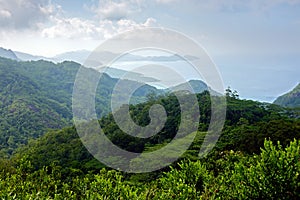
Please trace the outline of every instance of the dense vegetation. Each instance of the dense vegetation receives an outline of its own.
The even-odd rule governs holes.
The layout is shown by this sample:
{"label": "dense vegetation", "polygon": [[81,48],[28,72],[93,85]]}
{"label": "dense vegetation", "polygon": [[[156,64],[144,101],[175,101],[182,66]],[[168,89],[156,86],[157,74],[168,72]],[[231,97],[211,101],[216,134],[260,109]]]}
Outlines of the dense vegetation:
{"label": "dense vegetation", "polygon": [[[64,62],[56,64],[46,61],[42,61],[20,62],[0,57],[0,150],[0,156],[9,156],[18,147],[23,144],[27,144],[28,140],[32,138],[37,138],[50,129],[59,129],[72,124],[72,112],[71,108],[73,87],[76,75],[80,65],[74,62]],[[110,112],[109,106],[111,94],[115,84],[119,81],[104,74],[99,81],[99,86],[96,95],[96,111],[99,117],[100,117]],[[133,100],[135,103],[147,100],[145,96],[155,91],[155,87],[145,86],[135,93]],[[134,85],[133,80],[126,83]],[[89,69],[96,73],[96,71]]]}
{"label": "dense vegetation", "polygon": [[[237,95],[229,91],[227,98],[228,103],[227,118],[223,132],[215,148],[207,157],[199,159],[198,153],[209,122],[210,102],[209,94],[205,92],[197,95],[201,112],[201,116],[199,130],[193,143],[187,152],[175,163],[171,166],[152,173],[137,174],[123,173],[107,168],[93,157],[82,144],[74,127],[65,128],[57,131],[51,131],[36,140],[31,140],[28,145],[18,150],[11,159],[1,159],[1,177],[0,194],[2,198],[53,199],[150,199],[225,199],[299,199],[300,161],[300,120],[295,118],[295,112],[274,105],[239,99]],[[127,150],[137,152],[152,151],[165,145],[174,137],[180,118],[180,113],[178,102],[173,94],[150,99],[144,103],[130,106],[130,111],[135,122],[141,125],[149,123],[148,111],[152,104],[160,103],[164,106],[169,117],[164,128],[159,134],[148,139],[138,139],[127,135],[120,130],[110,114],[101,118],[99,122],[107,135],[115,144]],[[166,152],[166,156],[172,156],[172,152]],[[138,157],[131,162],[139,162]],[[153,160],[153,164],[159,161]]]}
{"label": "dense vegetation", "polygon": [[[257,102],[245,100],[240,100],[233,97],[228,97],[227,118],[223,132],[215,148],[218,151],[230,150],[241,151],[248,154],[258,153],[264,142],[264,138],[269,138],[275,142],[279,141],[284,145],[286,145],[295,138],[300,138],[300,120],[288,117],[291,115],[289,111],[274,105],[267,105]],[[31,141],[28,145],[20,150],[23,154],[28,154],[28,158],[34,166],[38,169],[55,161],[61,166],[79,169],[85,172],[92,170],[97,170],[104,166],[91,156],[82,144],[74,127],[70,127],[57,131],[51,131],[39,139]],[[177,131],[178,125],[180,122],[180,109],[179,104],[174,95],[170,95],[150,100],[147,102],[130,107],[130,113],[136,123],[142,126],[148,124],[150,119],[148,114],[150,106],[158,103],[164,106],[169,117],[168,118],[164,127],[159,133],[152,137],[145,139],[138,138],[130,136],[123,132],[114,121],[112,114],[102,117],[99,122],[106,135],[112,142],[120,147],[129,151],[136,152],[150,151],[165,145],[173,138]],[[191,147],[189,152],[194,152],[187,156],[197,159],[199,148],[201,145],[210,121],[210,101],[209,94],[206,92],[197,95],[201,114],[199,125],[199,132],[194,143]]]}
{"label": "dense vegetation", "polygon": [[74,168],[72,176],[65,177],[62,171],[62,167],[52,164],[36,171],[30,161],[25,157],[19,160],[15,168],[11,163],[1,163],[2,171],[0,175],[0,197],[3,199],[202,199],[299,199],[300,195],[299,191],[300,185],[300,144],[299,140],[294,140],[285,149],[279,144],[274,144],[270,141],[265,141],[264,146],[260,154],[252,156],[245,155],[241,152],[229,151],[220,152],[217,159],[211,158],[205,161],[200,160],[194,162],[186,160],[182,161],[170,168],[167,172],[163,172],[154,179],[150,179],[146,182],[139,182],[136,175],[123,174],[114,170],[103,169],[96,173],[79,174]]}
{"label": "dense vegetation", "polygon": [[[53,63],[44,61],[30,62],[22,62],[0,59],[0,115],[0,143],[1,147],[0,172],[0,199],[7,199],[300,199],[300,113],[298,108],[285,108],[277,105],[239,99],[237,92],[227,89],[227,113],[224,129],[214,149],[205,158],[199,158],[199,151],[209,126],[211,111],[211,97],[207,91],[197,95],[198,103],[190,109],[199,108],[201,114],[198,131],[190,134],[196,136],[189,149],[172,165],[154,172],[137,174],[119,172],[107,167],[94,158],[85,148],[77,134],[75,127],[71,127],[71,100],[73,83],[79,65],[73,62]],[[138,124],[144,126],[150,123],[149,110],[153,104],[160,104],[166,109],[167,120],[163,129],[157,135],[144,139],[130,136],[122,131],[116,123],[107,105],[113,87],[117,80],[105,75],[101,89],[96,94],[97,111],[99,122],[109,140],[123,149],[134,152],[150,152],[165,146],[174,138],[180,123],[181,115],[179,102],[175,95],[166,93],[156,96],[151,86],[136,93],[133,101],[138,104],[129,105],[131,118]],[[173,152],[169,150],[161,155],[169,158],[175,155],[176,147]],[[156,165],[160,160],[150,159],[148,165]],[[130,161],[134,164],[141,162],[138,156]],[[117,112],[123,112],[127,105],[123,105]],[[184,142],[188,135],[175,142]],[[187,100],[191,94],[182,92]],[[110,159],[121,161],[112,156]],[[195,89],[198,83],[193,82]],[[197,89],[205,87],[201,84]],[[12,153],[10,157],[5,156]]]}

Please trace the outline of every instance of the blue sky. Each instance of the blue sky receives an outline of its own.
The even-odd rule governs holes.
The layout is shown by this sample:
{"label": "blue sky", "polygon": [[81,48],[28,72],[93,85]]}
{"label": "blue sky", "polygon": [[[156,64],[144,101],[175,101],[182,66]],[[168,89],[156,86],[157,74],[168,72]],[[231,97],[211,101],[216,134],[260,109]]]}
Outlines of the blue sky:
{"label": "blue sky", "polygon": [[[225,85],[230,85],[239,91],[243,97],[269,101],[276,96],[290,89],[299,82],[300,72],[300,0],[212,0],[208,1],[200,0],[120,0],[114,1],[106,0],[0,0],[0,46],[37,55],[52,56],[63,52],[83,49],[92,50],[98,46],[101,42],[119,33],[139,27],[165,27],[184,33],[195,40],[204,47],[220,69],[224,79]],[[256,93],[260,97],[254,97]]]}

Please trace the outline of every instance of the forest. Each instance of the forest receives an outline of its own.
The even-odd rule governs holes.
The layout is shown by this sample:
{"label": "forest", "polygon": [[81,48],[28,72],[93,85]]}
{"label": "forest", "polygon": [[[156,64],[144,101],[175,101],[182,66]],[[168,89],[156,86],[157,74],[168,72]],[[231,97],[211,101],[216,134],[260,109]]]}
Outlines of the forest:
{"label": "forest", "polygon": [[[284,107],[279,105],[248,100],[240,99],[238,93],[228,88],[226,92],[227,107],[225,124],[218,142],[206,157],[199,158],[198,154],[209,127],[211,111],[211,97],[208,91],[196,94],[197,104],[192,106],[199,109],[201,115],[194,140],[187,151],[172,165],[153,172],[145,173],[128,173],[109,168],[93,157],[85,147],[72,124],[72,116],[70,107],[72,91],[71,83],[74,79],[79,66],[72,62],[56,64],[44,61],[28,62],[18,62],[0,58],[0,84],[2,89],[0,95],[1,101],[0,108],[1,112],[0,131],[1,135],[0,184],[0,199],[7,199],[300,199],[300,107]],[[177,97],[171,93],[160,93],[156,96],[154,88],[148,87],[135,96],[134,104],[128,105],[131,116],[135,123],[143,127],[150,123],[149,112],[152,105],[159,104],[165,108],[167,116],[166,124],[159,133],[148,138],[137,138],[126,134],[118,126],[109,110],[98,112],[99,118],[98,122],[107,137],[117,146],[128,151],[140,153],[154,151],[168,144],[175,137],[181,118],[180,107]],[[100,93],[96,100],[104,108],[108,100],[100,97],[109,97],[110,91],[117,80],[105,75],[106,83],[105,88],[106,94]],[[173,151],[164,152],[165,157],[173,157]],[[141,159],[137,156],[130,161],[138,164]],[[156,165],[159,160],[149,160],[148,165]],[[193,94],[183,93],[186,99]],[[187,138],[183,137],[177,142],[183,142]],[[146,94],[147,98],[140,98]],[[121,107],[118,112],[123,112]]]}

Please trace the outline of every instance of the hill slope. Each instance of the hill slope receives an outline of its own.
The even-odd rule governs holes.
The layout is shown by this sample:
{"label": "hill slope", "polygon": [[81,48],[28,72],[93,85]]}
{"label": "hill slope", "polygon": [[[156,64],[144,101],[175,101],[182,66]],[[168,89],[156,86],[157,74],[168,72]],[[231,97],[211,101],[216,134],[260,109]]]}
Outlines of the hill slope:
{"label": "hill slope", "polygon": [[[268,138],[273,141],[280,141],[282,145],[286,145],[295,138],[300,139],[300,120],[294,119],[289,119],[280,114],[275,105],[265,105],[261,103],[248,100],[241,100],[228,97],[227,120],[223,132],[216,145],[215,150],[219,151],[234,150],[250,154],[259,152],[264,143],[264,139]],[[142,126],[149,124],[149,108],[155,104],[161,104],[166,110],[167,116],[167,120],[163,129],[153,136],[148,138],[141,138],[133,137],[122,131],[116,123],[111,114],[105,116],[99,120],[102,129],[108,138],[116,145],[125,150],[138,153],[146,151],[150,152],[161,148],[172,140],[177,131],[180,120],[180,106],[175,96],[170,95],[140,104],[130,106],[130,112],[134,121],[138,124]],[[77,134],[75,127],[70,127],[57,131],[52,131],[37,139],[29,143],[25,148],[21,149],[21,154],[27,154],[32,164],[37,168],[41,168],[45,165],[49,165],[54,161],[61,166],[65,168],[76,168],[84,171],[97,170],[105,166],[94,158],[83,145]],[[198,154],[210,121],[210,99],[208,91],[201,94],[197,94],[200,112],[202,113],[199,123],[199,131],[192,145],[182,158],[198,159]],[[173,151],[166,151],[162,156],[169,159],[172,155],[176,155],[176,147]],[[161,160],[155,159],[150,159],[148,164],[156,164]],[[132,162],[140,162],[139,157],[135,157]],[[184,142],[184,138],[180,138],[178,142]],[[116,162],[120,162],[121,158],[117,157]],[[108,158],[114,160],[114,158],[111,154]],[[186,95],[187,99],[190,96]]]}
{"label": "hill slope", "polygon": [[13,51],[18,58],[23,61],[33,61],[44,60],[51,61],[51,59],[46,57],[33,55],[30,54],[17,51]]}
{"label": "hill slope", "polygon": [[[10,59],[0,58],[0,150],[0,155],[4,156],[13,152],[13,150],[22,144],[26,144],[29,138],[36,138],[42,135],[49,129],[58,129],[72,124],[72,97],[73,87],[77,72],[81,64],[73,62],[65,62],[56,64],[46,61],[18,62]],[[101,77],[101,87],[97,88],[95,103],[96,102],[96,114],[100,117],[110,112],[110,101],[113,89],[118,80],[105,74]],[[156,88],[146,85],[134,94],[132,102],[140,102],[145,100],[144,96],[151,92],[156,91]],[[135,82],[129,80],[126,84],[134,86]],[[99,72],[89,68],[95,73]]]}
{"label": "hill slope", "polygon": [[[15,149],[21,145],[26,144],[29,139],[39,137],[50,129],[58,129],[72,124],[72,99],[73,87],[77,72],[81,65],[75,62],[67,61],[56,64],[45,60],[21,62],[4,58],[0,58],[0,152],[0,156],[10,155]],[[120,79],[113,78],[106,74],[103,74],[97,88],[95,100],[95,109],[98,117],[100,118],[110,112],[110,100],[115,86]],[[153,94],[157,95],[166,93],[168,91],[159,90],[154,87],[148,85],[144,85],[135,91],[130,101],[133,104],[144,102]],[[200,81],[193,81],[192,87],[198,92],[203,92],[205,84]],[[127,87],[124,89],[134,88],[138,82],[126,80],[122,83]],[[94,73],[100,73],[93,69],[87,69]],[[118,95],[121,100],[124,92]]]}
{"label": "hill slope", "polygon": [[294,89],[286,94],[283,95],[277,98],[274,102],[274,104],[275,104],[287,107],[300,107],[300,82]]}
{"label": "hill slope", "polygon": [[3,49],[5,48],[0,47],[0,57],[2,57],[14,60],[19,60],[15,53],[11,50]]}

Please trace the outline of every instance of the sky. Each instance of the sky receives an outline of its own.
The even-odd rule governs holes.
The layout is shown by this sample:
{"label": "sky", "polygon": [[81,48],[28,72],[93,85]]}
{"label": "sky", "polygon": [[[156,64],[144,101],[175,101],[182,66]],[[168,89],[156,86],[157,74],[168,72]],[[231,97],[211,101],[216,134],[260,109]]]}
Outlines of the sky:
{"label": "sky", "polygon": [[91,51],[104,41],[119,33],[141,27],[163,27],[178,31],[190,37],[203,46],[219,68],[225,84],[239,91],[242,97],[267,101],[271,101],[277,96],[289,90],[299,82],[300,72],[300,0],[212,0],[208,1],[202,0],[0,0],[0,46],[5,48],[37,55],[50,56],[65,52],[86,49]]}

